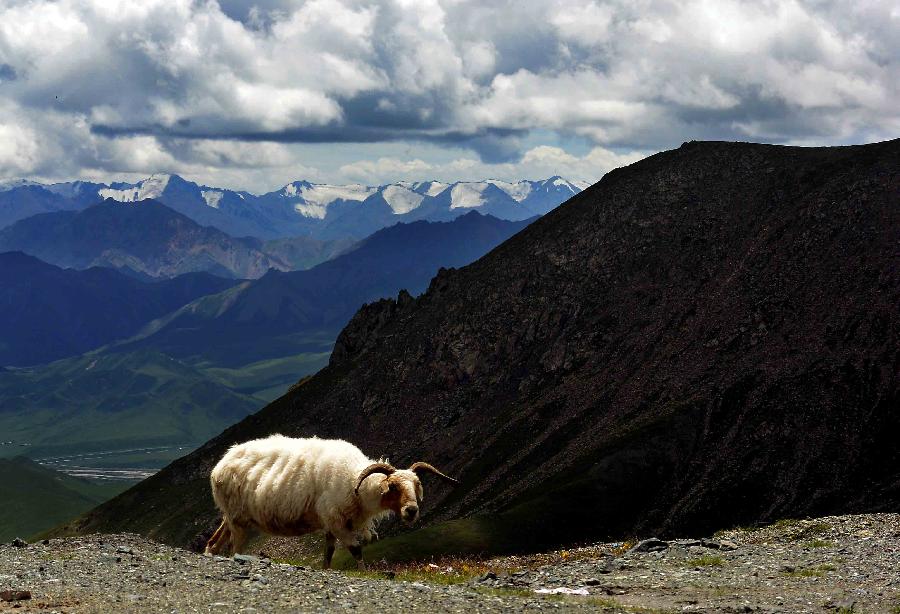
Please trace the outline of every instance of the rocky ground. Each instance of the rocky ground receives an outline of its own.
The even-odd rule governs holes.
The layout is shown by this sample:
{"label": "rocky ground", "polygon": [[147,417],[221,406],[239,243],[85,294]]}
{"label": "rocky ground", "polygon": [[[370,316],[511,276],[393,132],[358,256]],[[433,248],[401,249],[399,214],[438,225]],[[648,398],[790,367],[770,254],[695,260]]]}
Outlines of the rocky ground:
{"label": "rocky ground", "polygon": [[443,561],[390,568],[373,561],[373,570],[363,574],[320,570],[254,556],[230,558],[206,557],[127,534],[90,536],[0,546],[0,612],[194,612],[333,611],[376,612],[397,610],[439,612],[445,611],[582,610],[617,612],[881,612],[900,614],[900,514],[871,514],[778,522],[765,528],[729,530],[705,539],[645,540],[635,543],[608,543],[532,556],[499,558],[482,561]]}

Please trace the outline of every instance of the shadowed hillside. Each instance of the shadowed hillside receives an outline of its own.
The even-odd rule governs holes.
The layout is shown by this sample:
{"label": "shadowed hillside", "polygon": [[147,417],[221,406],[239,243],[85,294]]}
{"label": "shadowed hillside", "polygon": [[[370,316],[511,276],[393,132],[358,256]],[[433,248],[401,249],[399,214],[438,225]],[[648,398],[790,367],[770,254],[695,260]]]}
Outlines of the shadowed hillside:
{"label": "shadowed hillside", "polygon": [[512,222],[471,212],[450,222],[440,223],[422,221],[385,228],[368,237],[343,254],[308,270],[287,272],[271,271],[259,279],[244,283],[219,294],[202,298],[148,326],[139,339],[122,347],[152,348],[180,358],[196,357],[229,366],[302,352],[329,352],[339,331],[364,303],[395,295],[402,288],[415,295],[423,292],[436,271],[443,266],[460,266],[472,262],[527,226],[531,220]]}
{"label": "shadowed hillside", "polygon": [[361,310],[341,333],[328,368],[162,472],[87,515],[66,530],[137,530],[171,542],[186,543],[214,519],[206,478],[211,467],[229,444],[274,432],[347,438],[371,455],[387,455],[399,465],[424,458],[463,480],[457,489],[429,482],[424,506],[426,523],[468,516],[469,530],[481,532],[483,549],[531,549],[558,543],[634,534],[695,534],[726,526],[808,514],[891,509],[900,506],[900,398],[897,381],[900,287],[897,280],[900,188],[900,141],[855,147],[799,148],[735,143],[691,143],[615,171],[470,266],[440,272],[422,297],[380,301]]}
{"label": "shadowed hillside", "polygon": [[81,353],[98,347],[115,339],[133,334],[144,324],[201,296],[222,291],[237,282],[204,273],[193,273],[154,283],[143,282],[111,269],[97,267],[82,271],[63,269],[18,252],[0,253],[0,365],[31,365]]}

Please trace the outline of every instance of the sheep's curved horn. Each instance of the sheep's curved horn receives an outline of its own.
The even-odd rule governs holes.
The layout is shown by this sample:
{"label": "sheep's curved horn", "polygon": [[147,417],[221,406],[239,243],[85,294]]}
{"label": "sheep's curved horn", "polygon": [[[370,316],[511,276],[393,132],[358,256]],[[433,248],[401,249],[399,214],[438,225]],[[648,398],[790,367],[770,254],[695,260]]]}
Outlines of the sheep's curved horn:
{"label": "sheep's curved horn", "polygon": [[355,493],[357,494],[362,483],[365,479],[371,475],[378,473],[390,475],[397,470],[391,465],[387,463],[380,462],[378,463],[374,463],[365,468],[359,475],[355,489]]}
{"label": "sheep's curved horn", "polygon": [[409,470],[420,476],[420,472],[425,472],[432,473],[454,484],[459,484],[458,480],[447,475],[441,472],[433,466],[424,462],[415,462],[410,466]]}

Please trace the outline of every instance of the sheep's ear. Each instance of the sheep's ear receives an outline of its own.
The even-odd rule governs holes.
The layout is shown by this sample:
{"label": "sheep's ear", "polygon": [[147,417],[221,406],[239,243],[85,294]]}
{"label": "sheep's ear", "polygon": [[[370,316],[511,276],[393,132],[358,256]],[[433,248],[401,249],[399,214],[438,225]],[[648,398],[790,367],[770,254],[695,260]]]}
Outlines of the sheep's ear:
{"label": "sheep's ear", "polygon": [[384,495],[388,493],[390,487],[389,478],[386,476],[382,481],[380,485],[380,489],[381,495]]}
{"label": "sheep's ear", "polygon": [[415,486],[416,494],[418,501],[420,501],[424,500],[424,494],[422,484],[417,482]]}

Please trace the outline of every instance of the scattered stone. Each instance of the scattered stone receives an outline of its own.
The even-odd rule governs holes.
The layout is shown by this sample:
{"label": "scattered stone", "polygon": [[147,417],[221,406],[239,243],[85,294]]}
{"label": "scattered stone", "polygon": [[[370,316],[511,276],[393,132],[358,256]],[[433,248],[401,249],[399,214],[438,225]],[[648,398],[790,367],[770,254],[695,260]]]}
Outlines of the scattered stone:
{"label": "scattered stone", "polygon": [[15,547],[23,548],[28,546],[28,543],[24,540],[18,537],[17,537],[12,540],[11,545]]}
{"label": "scattered stone", "polygon": [[118,546],[116,550],[117,553],[126,554],[132,554],[133,552],[131,548],[124,546]]}
{"label": "scattered stone", "polygon": [[839,610],[843,612],[850,612],[855,611],[856,601],[855,599],[847,598],[834,603],[834,608]]}
{"label": "scattered stone", "polygon": [[737,545],[730,541],[726,540],[722,540],[702,539],[699,544],[707,548],[728,551],[732,551],[737,549]]}
{"label": "scattered stone", "polygon": [[[411,610],[437,614],[447,611],[511,612],[516,611],[597,611],[598,602],[585,595],[624,597],[629,606],[665,611],[746,612],[813,614],[848,612],[888,612],[900,603],[900,571],[897,564],[900,514],[870,514],[801,521],[826,523],[831,527],[826,544],[811,549],[797,535],[797,525],[784,523],[753,529],[736,529],[717,534],[716,542],[732,542],[738,549],[725,556],[723,549],[688,545],[697,540],[667,540],[669,548],[615,558],[623,544],[602,543],[554,552],[495,558],[487,562],[487,568],[464,584],[445,585],[428,581],[428,574],[414,582],[401,581],[384,563],[370,563],[375,574],[351,575],[336,570],[327,572],[264,560],[207,557],[127,534],[54,539],[49,548],[17,548],[0,546],[0,589],[41,588],[30,601],[0,602],[0,613],[10,609],[79,612],[264,611],[350,611],[367,614],[384,611],[386,603],[415,603]],[[432,574],[450,573],[462,566],[441,564],[426,568]],[[117,543],[131,552],[116,556]],[[124,558],[122,565],[104,562]]]}
{"label": "scattered stone", "polygon": [[639,542],[628,551],[631,552],[657,552],[665,550],[669,547],[669,544],[665,541],[655,538],[649,538],[651,539],[646,539]]}
{"label": "scattered stone", "polygon": [[258,562],[259,558],[255,556],[251,555],[239,554],[234,554],[233,560],[241,564],[252,564]]}
{"label": "scattered stone", "polygon": [[5,590],[0,592],[0,600],[8,602],[30,600],[32,596],[30,591],[26,590]]}
{"label": "scattered stone", "polygon": [[564,587],[559,587],[555,588],[547,588],[535,589],[534,592],[538,594],[553,594],[576,595],[581,595],[585,596],[590,594],[588,590],[583,588],[575,589]]}

